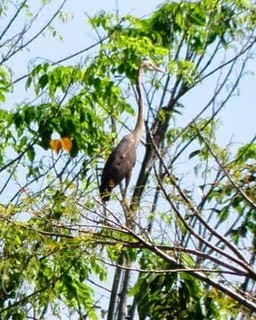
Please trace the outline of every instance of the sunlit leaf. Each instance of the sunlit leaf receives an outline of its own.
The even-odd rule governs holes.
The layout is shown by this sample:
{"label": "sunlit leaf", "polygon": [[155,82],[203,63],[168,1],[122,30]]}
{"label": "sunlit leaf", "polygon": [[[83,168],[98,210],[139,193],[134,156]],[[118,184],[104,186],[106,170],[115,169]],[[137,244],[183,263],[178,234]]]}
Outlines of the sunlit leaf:
{"label": "sunlit leaf", "polygon": [[0,92],[0,102],[5,102],[5,95],[4,94]]}

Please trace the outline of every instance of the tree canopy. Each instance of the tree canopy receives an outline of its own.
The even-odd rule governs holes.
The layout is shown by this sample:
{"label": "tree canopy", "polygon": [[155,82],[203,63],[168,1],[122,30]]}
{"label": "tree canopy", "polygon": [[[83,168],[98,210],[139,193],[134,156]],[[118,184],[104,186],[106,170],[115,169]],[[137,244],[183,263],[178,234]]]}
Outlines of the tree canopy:
{"label": "tree canopy", "polygon": [[[94,43],[57,60],[33,56],[33,46],[44,36],[45,44],[52,37],[57,41],[65,41],[60,34],[61,23],[70,24],[69,12],[65,11],[66,0],[56,5],[56,1],[3,0],[0,6],[0,170],[1,174],[0,193],[0,319],[128,319],[132,320],[193,319],[254,319],[256,312],[255,288],[256,200],[256,135],[238,144],[224,145],[218,135],[221,125],[221,115],[229,103],[235,103],[240,85],[245,78],[255,80],[250,66],[255,65],[256,21],[255,1],[243,0],[164,1],[148,16],[138,17],[129,13],[122,15],[101,10],[96,16],[87,16],[85,24],[98,36]],[[166,73],[146,73],[143,77],[143,93],[145,97],[145,132],[137,152],[137,160],[125,204],[122,200],[121,190],[116,187],[106,207],[101,203],[98,188],[103,165],[117,142],[134,128],[138,102],[135,82],[138,68],[143,58],[148,58]],[[16,76],[20,55],[30,52],[30,59],[23,74]],[[186,110],[191,110],[192,118],[186,121],[183,116]],[[55,48],[48,46],[50,54]],[[232,105],[228,112],[232,118]],[[244,104],[242,112],[248,112]]]}

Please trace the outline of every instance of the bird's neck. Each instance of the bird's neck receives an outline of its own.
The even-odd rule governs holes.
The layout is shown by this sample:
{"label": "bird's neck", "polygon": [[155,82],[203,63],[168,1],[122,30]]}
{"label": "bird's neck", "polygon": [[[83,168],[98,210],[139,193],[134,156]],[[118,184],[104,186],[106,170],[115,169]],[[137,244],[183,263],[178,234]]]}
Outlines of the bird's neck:
{"label": "bird's neck", "polygon": [[135,136],[136,144],[138,144],[140,140],[143,131],[144,125],[144,116],[143,112],[144,106],[142,91],[141,84],[141,71],[143,71],[139,68],[137,76],[136,85],[136,87],[138,95],[138,113],[136,125],[133,132],[134,132]]}

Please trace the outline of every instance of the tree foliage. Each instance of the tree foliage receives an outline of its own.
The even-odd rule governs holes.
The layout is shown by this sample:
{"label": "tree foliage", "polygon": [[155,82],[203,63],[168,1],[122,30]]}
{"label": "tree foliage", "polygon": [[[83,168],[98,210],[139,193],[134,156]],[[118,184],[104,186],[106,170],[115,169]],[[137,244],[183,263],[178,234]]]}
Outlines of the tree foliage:
{"label": "tree foliage", "polygon": [[[165,1],[148,17],[140,18],[129,14],[122,16],[103,12],[88,18],[88,22],[99,38],[97,43],[54,62],[31,59],[25,74],[16,79],[15,60],[24,49],[28,49],[46,32],[59,39],[61,35],[53,23],[58,19],[69,24],[64,1],[52,12],[53,1],[38,1],[36,8],[28,1],[3,1],[0,5],[0,53],[0,170],[2,175],[0,189],[0,272],[0,319],[34,319],[61,318],[100,319],[99,310],[110,319],[164,319],[231,319],[239,316],[249,320],[256,312],[255,289],[255,218],[256,148],[255,137],[238,147],[221,145],[218,136],[220,113],[234,96],[254,56],[256,11],[254,1],[232,0]],[[146,100],[145,135],[138,151],[137,181],[133,178],[127,204],[120,201],[120,193],[117,187],[108,206],[104,208],[99,199],[98,182],[104,162],[121,135],[132,130],[134,117],[137,105],[135,84],[138,65],[145,56],[167,71],[164,75],[146,74],[142,81]],[[201,107],[190,122],[177,125],[188,108],[193,109],[199,103],[191,98],[200,86],[209,93],[200,102]],[[45,25],[38,30],[34,27],[44,10],[51,12]],[[108,308],[100,301],[107,295]],[[14,27],[21,22],[24,26],[21,31]]]}

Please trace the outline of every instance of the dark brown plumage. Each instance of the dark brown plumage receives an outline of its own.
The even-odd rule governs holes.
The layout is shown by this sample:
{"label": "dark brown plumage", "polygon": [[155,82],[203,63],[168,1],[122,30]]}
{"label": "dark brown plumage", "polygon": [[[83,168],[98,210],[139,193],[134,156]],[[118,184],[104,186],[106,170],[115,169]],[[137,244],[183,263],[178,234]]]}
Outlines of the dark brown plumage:
{"label": "dark brown plumage", "polygon": [[101,179],[100,190],[100,194],[102,201],[106,202],[110,199],[110,195],[113,188],[121,183],[122,180],[125,179],[125,187],[124,196],[125,196],[130,180],[133,167],[135,166],[136,160],[136,150],[142,134],[144,122],[143,117],[143,99],[141,87],[141,75],[143,70],[146,69],[158,71],[163,72],[151,63],[147,61],[142,61],[138,69],[136,81],[136,87],[138,95],[138,115],[136,125],[133,131],[129,134],[123,137],[123,138],[112,152],[109,157],[104,167]]}

